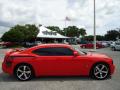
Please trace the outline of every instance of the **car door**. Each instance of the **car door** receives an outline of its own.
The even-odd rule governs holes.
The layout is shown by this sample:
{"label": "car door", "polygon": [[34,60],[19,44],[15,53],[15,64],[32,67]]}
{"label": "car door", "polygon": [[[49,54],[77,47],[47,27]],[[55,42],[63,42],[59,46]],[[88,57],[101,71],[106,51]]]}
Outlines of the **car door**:
{"label": "car door", "polygon": [[[49,48],[42,48],[37,51],[37,53],[39,50],[39,54],[37,58],[36,57],[37,66],[38,64],[37,69],[37,73],[38,71],[39,75],[45,75],[43,76],[47,75],[45,76],[49,75],[52,75],[57,76],[62,75],[66,76],[64,75],[75,75],[79,74],[80,76],[80,62],[78,58],[74,56],[74,51],[68,48],[64,47],[51,47]],[[36,53],[37,55],[36,51],[34,52],[32,53]]]}
{"label": "car door", "polygon": [[90,44],[87,44],[87,48],[93,48],[93,44],[92,43],[88,43]]}

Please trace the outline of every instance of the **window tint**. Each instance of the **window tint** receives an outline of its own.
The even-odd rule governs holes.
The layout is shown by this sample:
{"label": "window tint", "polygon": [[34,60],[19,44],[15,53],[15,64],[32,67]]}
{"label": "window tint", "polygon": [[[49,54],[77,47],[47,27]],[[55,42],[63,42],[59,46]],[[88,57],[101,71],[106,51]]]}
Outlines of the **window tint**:
{"label": "window tint", "polygon": [[72,56],[73,55],[73,51],[72,50],[68,48],[58,47],[53,47],[49,48],[41,48],[34,51],[33,52],[33,53],[44,56]]}

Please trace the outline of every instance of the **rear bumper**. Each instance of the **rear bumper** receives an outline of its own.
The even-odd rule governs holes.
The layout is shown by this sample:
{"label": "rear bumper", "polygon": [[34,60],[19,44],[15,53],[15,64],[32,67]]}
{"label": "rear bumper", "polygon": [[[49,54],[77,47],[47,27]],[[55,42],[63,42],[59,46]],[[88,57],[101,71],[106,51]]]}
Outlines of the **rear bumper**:
{"label": "rear bumper", "polygon": [[7,67],[5,63],[3,61],[2,66],[2,68],[3,72],[7,73],[11,75],[13,74],[12,65],[11,67]]}

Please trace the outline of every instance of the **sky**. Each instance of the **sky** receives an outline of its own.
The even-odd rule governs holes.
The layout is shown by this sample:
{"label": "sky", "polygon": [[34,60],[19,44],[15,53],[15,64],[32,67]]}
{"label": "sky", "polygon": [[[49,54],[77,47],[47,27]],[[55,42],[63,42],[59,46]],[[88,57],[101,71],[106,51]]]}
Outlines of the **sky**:
{"label": "sky", "polygon": [[[93,33],[93,0],[0,0],[0,36],[2,36],[2,34],[10,29],[10,27],[12,27],[17,24],[22,24],[20,25],[27,24],[37,24],[35,25],[41,24],[45,26],[59,26],[60,28],[64,28],[65,26],[65,18],[66,16],[70,18],[72,20],[66,22],[66,26],[74,25],[80,28],[85,28],[87,31],[87,35],[92,35]],[[120,0],[96,0],[96,25],[97,29],[96,30],[96,34],[104,35],[107,31],[112,29],[119,28],[120,26]]]}

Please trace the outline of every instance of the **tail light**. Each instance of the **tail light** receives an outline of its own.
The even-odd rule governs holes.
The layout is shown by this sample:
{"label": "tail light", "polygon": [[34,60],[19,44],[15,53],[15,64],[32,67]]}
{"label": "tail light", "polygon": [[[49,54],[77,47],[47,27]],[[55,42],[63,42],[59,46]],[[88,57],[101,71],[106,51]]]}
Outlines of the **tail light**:
{"label": "tail light", "polygon": [[11,67],[13,61],[13,57],[9,56],[10,57],[5,57],[5,62],[7,66],[7,67]]}

